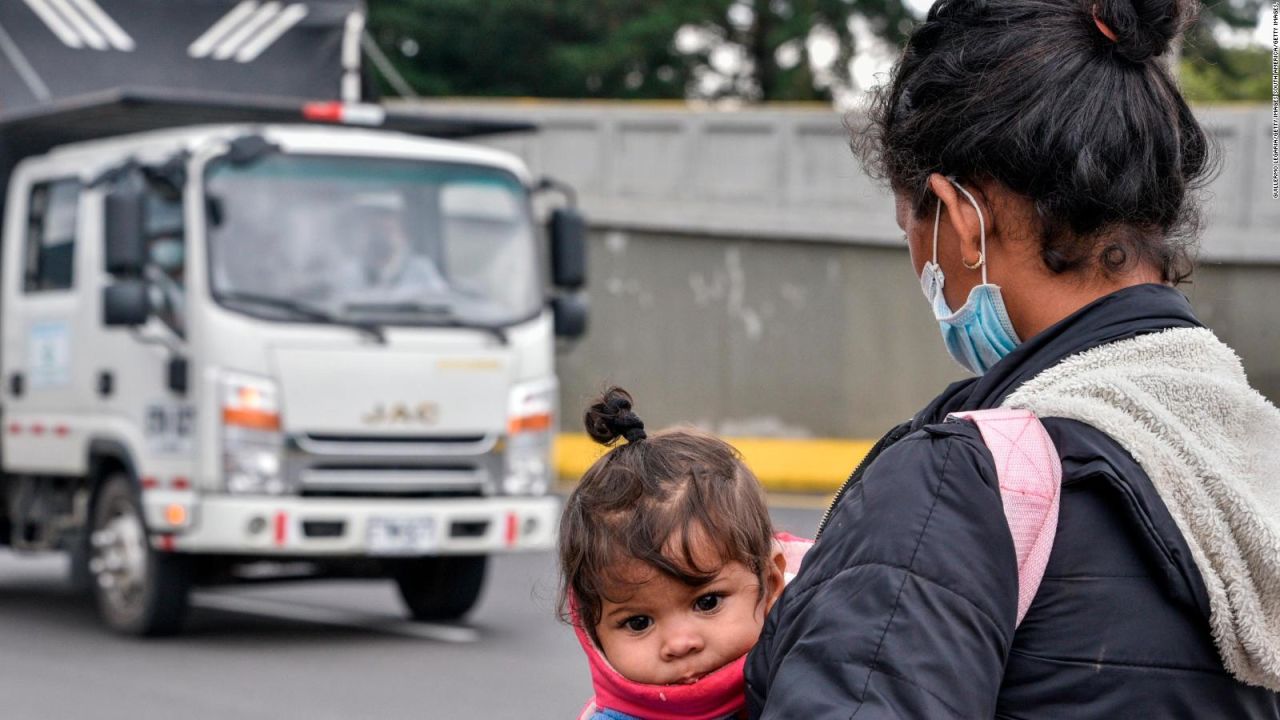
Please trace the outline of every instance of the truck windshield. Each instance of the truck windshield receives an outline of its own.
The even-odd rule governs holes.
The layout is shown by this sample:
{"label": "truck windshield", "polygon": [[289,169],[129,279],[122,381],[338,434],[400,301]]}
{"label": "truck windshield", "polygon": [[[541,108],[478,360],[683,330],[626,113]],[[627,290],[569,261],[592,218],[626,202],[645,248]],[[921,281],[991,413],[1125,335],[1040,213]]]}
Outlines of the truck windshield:
{"label": "truck windshield", "polygon": [[[223,162],[212,164],[207,174],[209,257],[214,297],[243,311],[306,321],[321,312],[332,321],[395,325],[505,325],[533,316],[541,305],[535,237],[525,189],[516,177],[503,170],[481,166],[392,159],[274,154],[242,167]],[[288,313],[293,304],[310,309],[307,313]]]}

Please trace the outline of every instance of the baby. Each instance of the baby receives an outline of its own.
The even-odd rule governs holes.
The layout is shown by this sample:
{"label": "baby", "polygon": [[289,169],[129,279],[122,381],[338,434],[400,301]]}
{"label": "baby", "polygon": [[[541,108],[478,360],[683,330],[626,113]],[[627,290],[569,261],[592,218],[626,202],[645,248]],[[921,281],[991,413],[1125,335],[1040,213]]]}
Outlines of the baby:
{"label": "baby", "polygon": [[783,588],[788,556],[802,554],[808,542],[774,534],[761,486],[731,446],[712,436],[687,428],[647,435],[626,391],[614,387],[587,410],[584,421],[590,435],[605,446],[626,439],[593,464],[566,502],[560,527],[561,613],[575,628],[590,662],[595,696],[582,713],[583,720],[662,720],[669,718],[712,720],[741,715],[744,707],[743,664],[759,636],[765,616]]}

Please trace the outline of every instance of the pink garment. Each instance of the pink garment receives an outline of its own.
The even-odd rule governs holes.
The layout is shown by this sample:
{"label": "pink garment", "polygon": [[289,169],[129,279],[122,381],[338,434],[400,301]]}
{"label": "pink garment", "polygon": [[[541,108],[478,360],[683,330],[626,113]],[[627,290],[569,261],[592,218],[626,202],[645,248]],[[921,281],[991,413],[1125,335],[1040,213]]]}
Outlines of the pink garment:
{"label": "pink garment", "polygon": [[775,533],[775,538],[780,545],[785,559],[785,580],[787,584],[798,573],[803,559],[808,550],[814,545],[814,541],[796,536],[785,532]]}
{"label": "pink garment", "polygon": [[[579,717],[588,718],[598,709],[605,708],[647,720],[715,720],[737,714],[745,708],[744,656],[690,684],[684,685],[654,685],[628,680],[612,667],[578,620],[576,610],[572,609],[576,635],[588,658],[595,695]],[[775,534],[786,559],[787,577],[794,576],[805,553],[814,542],[786,533]]]}
{"label": "pink garment", "polygon": [[953,413],[952,417],[970,420],[977,425],[994,459],[1003,507],[1015,548],[1018,576],[1018,601],[1016,624],[1022,622],[1038,590],[1053,546],[1059,514],[1061,478],[1061,461],[1053,444],[1043,426],[1033,413],[1027,410],[997,408],[989,410]]}

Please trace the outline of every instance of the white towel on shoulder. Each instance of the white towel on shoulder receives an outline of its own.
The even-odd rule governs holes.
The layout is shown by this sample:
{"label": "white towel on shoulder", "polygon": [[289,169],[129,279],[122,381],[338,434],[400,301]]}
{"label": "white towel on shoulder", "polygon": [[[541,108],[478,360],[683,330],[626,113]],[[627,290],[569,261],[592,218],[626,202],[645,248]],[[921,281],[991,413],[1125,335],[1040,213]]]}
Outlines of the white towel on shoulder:
{"label": "white towel on shoulder", "polygon": [[1103,431],[1125,448],[1148,474],[1184,536],[1205,583],[1211,603],[1211,632],[1227,670],[1246,683],[1280,691],[1280,410],[1249,385],[1237,355],[1208,329],[1177,328],[1113,343],[1071,356],[1023,385],[1005,401],[1007,407],[1030,409],[1039,416],[1075,419]]}

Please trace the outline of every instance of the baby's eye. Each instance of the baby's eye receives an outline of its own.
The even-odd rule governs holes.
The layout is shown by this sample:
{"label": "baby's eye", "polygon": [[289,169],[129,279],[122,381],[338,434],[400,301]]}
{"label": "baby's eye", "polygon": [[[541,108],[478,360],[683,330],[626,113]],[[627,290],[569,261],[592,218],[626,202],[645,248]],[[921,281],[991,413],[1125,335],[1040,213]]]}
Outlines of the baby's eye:
{"label": "baby's eye", "polygon": [[695,609],[701,612],[712,612],[718,608],[722,600],[722,596],[718,594],[705,594],[699,598],[694,602]]}
{"label": "baby's eye", "polygon": [[649,628],[653,621],[647,616],[633,616],[624,620],[622,624],[625,628],[633,632],[639,633]]}

